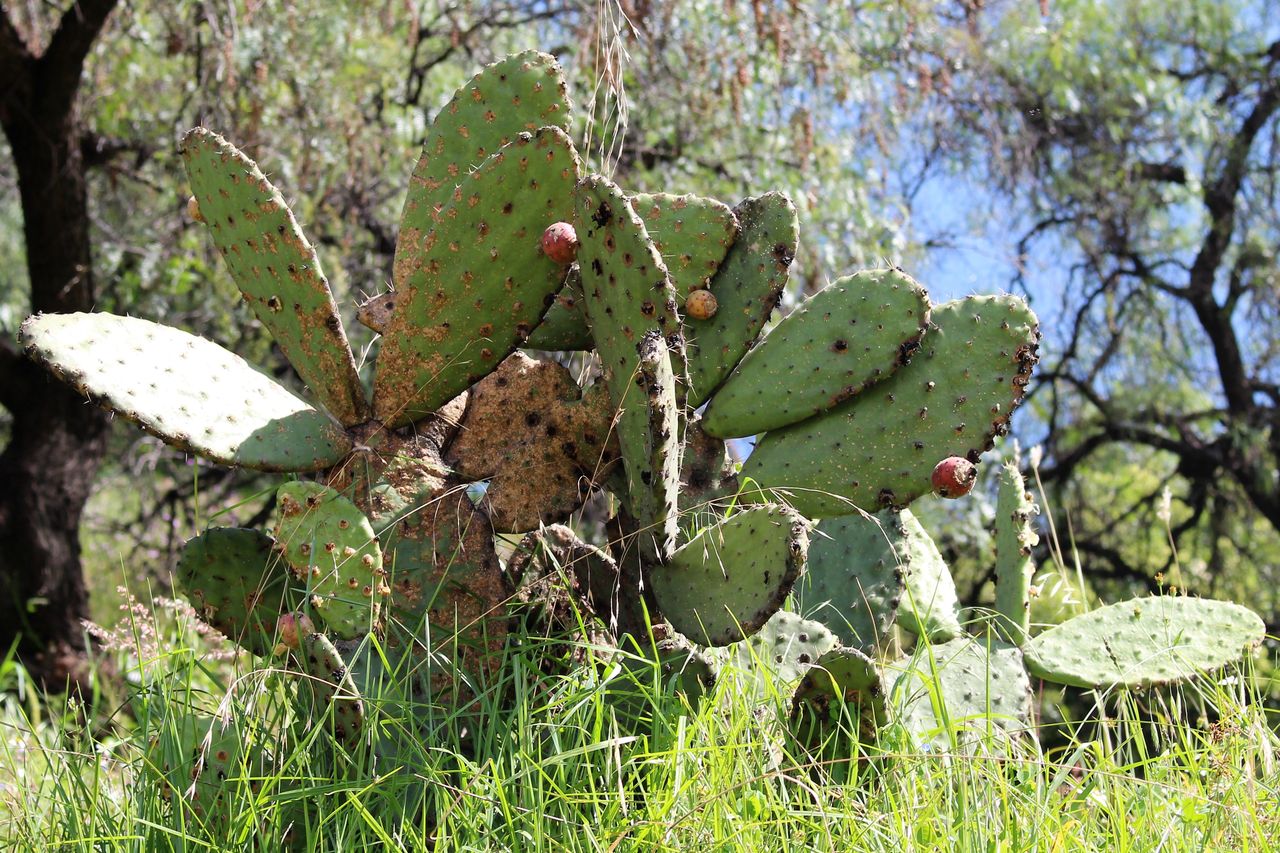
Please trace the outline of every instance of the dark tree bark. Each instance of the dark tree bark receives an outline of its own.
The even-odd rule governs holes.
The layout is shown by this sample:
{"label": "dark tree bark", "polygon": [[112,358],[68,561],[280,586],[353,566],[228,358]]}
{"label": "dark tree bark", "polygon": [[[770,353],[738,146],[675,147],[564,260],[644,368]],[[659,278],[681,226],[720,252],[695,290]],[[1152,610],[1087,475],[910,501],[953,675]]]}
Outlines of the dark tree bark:
{"label": "dark tree bark", "polygon": [[[88,614],[78,535],[81,516],[106,447],[107,415],[20,355],[13,341],[0,339],[0,401],[13,417],[12,436],[0,457],[0,651],[13,647],[34,678],[50,690],[84,689],[86,647],[81,622]],[[4,11],[0,8],[0,124],[10,145],[19,183],[32,309],[37,312],[90,311],[96,306],[85,167],[75,104],[86,57],[117,0],[80,0],[64,13],[44,52],[26,43]]]}

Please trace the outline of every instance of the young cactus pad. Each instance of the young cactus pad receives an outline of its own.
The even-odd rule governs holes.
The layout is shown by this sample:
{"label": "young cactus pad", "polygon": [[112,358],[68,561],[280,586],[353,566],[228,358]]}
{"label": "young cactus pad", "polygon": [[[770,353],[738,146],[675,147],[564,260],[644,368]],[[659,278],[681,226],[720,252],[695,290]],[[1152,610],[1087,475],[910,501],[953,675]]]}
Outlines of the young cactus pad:
{"label": "young cactus pad", "polygon": [[742,473],[766,489],[777,489],[802,515],[824,517],[903,506],[931,490],[931,474],[938,460],[951,456],[976,457],[991,447],[995,436],[1006,433],[1011,412],[1021,400],[1035,361],[1039,335],[1035,316],[1021,299],[1010,296],[970,297],[934,307],[931,326],[913,360],[877,386],[816,417],[767,433],[744,465]]}
{"label": "young cactus pad", "polygon": [[798,515],[781,505],[748,508],[705,530],[675,552],[667,564],[654,569],[650,576],[660,611],[676,629],[695,642],[710,645],[727,645],[752,634],[779,609],[803,568],[808,546],[807,523]]}
{"label": "young cactus pad", "polygon": [[313,633],[301,639],[301,648],[294,652],[305,678],[299,688],[299,697],[319,716],[326,715],[331,708],[333,733],[338,742],[348,749],[354,749],[360,740],[365,720],[364,700],[357,690],[349,667],[331,640],[322,633]]}
{"label": "young cactus pad", "polygon": [[232,353],[208,340],[142,319],[97,313],[93,314],[41,314],[26,319],[20,333],[28,353],[74,387],[173,446],[215,462],[266,471],[316,471],[339,463],[351,449],[351,440],[333,420]]}
{"label": "young cactus pad", "polygon": [[1240,660],[1244,653],[1260,643],[1266,630],[1259,616],[1247,608],[1230,602],[1173,596],[1126,600],[1077,616],[1034,637],[1025,648],[1027,667],[1034,676],[1051,682],[1095,689],[1143,687],[1185,680]]}
{"label": "young cactus pad", "polygon": [[995,525],[996,541],[996,627],[1005,638],[1016,645],[1024,645],[1029,637],[1030,607],[1030,587],[1035,568],[1030,551],[1039,541],[1031,526],[1031,519],[1038,511],[1026,490],[1023,479],[1016,465],[1010,463],[1002,466],[997,500]]}
{"label": "young cactus pad", "polygon": [[858,723],[858,739],[864,743],[873,743],[877,730],[888,721],[886,693],[880,668],[875,661],[856,648],[839,647],[826,652],[806,672],[792,700],[792,725],[804,734],[807,727],[811,744],[827,733],[839,722],[844,707]]}
{"label": "young cactus pad", "polygon": [[703,417],[703,428],[710,434],[722,438],[753,435],[807,419],[832,407],[889,376],[915,353],[930,318],[930,304],[927,293],[916,281],[896,270],[871,270],[840,278],[810,297],[783,320],[745,356],[712,399]]}
{"label": "young cactus pad", "polygon": [[298,373],[327,410],[347,427],[368,419],[369,408],[334,299],[317,257],[283,198],[252,161],[222,137],[201,127],[189,131],[182,143],[182,153],[202,217],[245,298]]}
{"label": "young cactus pad", "polygon": [[886,524],[885,529],[892,539],[905,575],[905,594],[896,612],[899,626],[935,643],[948,641],[963,633],[959,621],[959,605],[953,578],[935,543],[910,510],[902,510],[897,516],[896,523]]}

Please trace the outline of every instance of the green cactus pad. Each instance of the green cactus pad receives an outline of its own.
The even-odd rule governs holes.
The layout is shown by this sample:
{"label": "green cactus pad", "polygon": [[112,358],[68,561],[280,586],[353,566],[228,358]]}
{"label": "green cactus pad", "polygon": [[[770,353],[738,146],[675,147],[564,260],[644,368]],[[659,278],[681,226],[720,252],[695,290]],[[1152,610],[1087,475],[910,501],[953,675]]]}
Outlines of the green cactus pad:
{"label": "green cactus pad", "polygon": [[1035,316],[1021,299],[1010,296],[971,297],[936,306],[919,354],[886,381],[821,415],[765,434],[745,464],[742,475],[766,489],[773,489],[806,517],[824,517],[903,506],[931,491],[931,473],[937,462],[949,456],[965,456],[974,461],[992,445],[995,436],[1007,433],[1010,414],[1021,400],[1037,357],[1038,329]]}
{"label": "green cactus pad", "polygon": [[890,672],[898,672],[891,693],[898,708],[898,720],[921,741],[940,751],[950,750],[953,745],[969,751],[979,742],[991,739],[999,749],[1005,749],[1010,739],[1024,735],[1028,731],[1031,717],[1031,691],[1021,652],[1017,648],[998,642],[987,645],[966,636],[943,644],[920,647],[914,657],[889,666]]}
{"label": "green cactus pad", "polygon": [[383,559],[377,538],[366,515],[349,500],[333,489],[316,482],[290,482],[281,486],[276,494],[280,517],[274,532],[278,545],[298,581],[305,584],[313,610],[335,636],[347,639],[365,633],[377,623],[381,599],[391,592],[384,580]]}
{"label": "green cactus pad", "polygon": [[483,504],[498,532],[521,532],[565,520],[580,507],[596,483],[602,482],[617,462],[616,447],[609,445],[611,410],[604,394],[590,394],[585,398],[569,370],[553,361],[535,361],[519,351],[508,357],[498,369],[471,389],[459,433],[447,450],[446,459],[461,479],[489,481]]}
{"label": "green cactus pad", "polygon": [[875,270],[862,272],[836,280],[798,306],[743,358],[710,402],[703,416],[705,431],[722,438],[753,435],[800,421],[829,409],[890,376],[916,352],[930,316],[930,303],[923,287],[898,270]]}
{"label": "green cactus pad", "polygon": [[707,529],[676,551],[667,564],[653,569],[650,575],[654,595],[663,616],[680,632],[698,644],[721,646],[738,641],[754,633],[780,608],[802,570],[808,546],[807,524],[799,515],[780,505],[748,508]]}
{"label": "green cactus pad", "polygon": [[581,168],[570,140],[559,128],[541,128],[535,135],[522,134],[461,180],[432,231],[428,232],[397,282],[398,303],[383,338],[375,381],[374,404],[378,419],[391,426],[404,425],[429,414],[486,375],[528,337],[564,281],[565,269],[541,253],[540,238],[547,225],[572,218],[572,194]]}
{"label": "green cactus pad", "polygon": [[1031,519],[1038,511],[1026,490],[1023,479],[1016,465],[1005,464],[1001,471],[997,500],[995,526],[996,552],[995,579],[996,592],[995,609],[995,627],[1005,639],[1018,646],[1024,645],[1029,637],[1030,589],[1035,569],[1030,550],[1040,541],[1031,526]]}
{"label": "green cactus pad", "polygon": [[845,712],[858,723],[859,741],[872,744],[879,728],[887,722],[886,693],[880,669],[870,657],[855,648],[836,648],[825,653],[805,673],[793,697],[792,710],[792,725],[810,744],[820,742],[822,734],[833,730]]}
{"label": "green cactus pad", "polygon": [[886,511],[874,516],[851,515],[822,521],[811,537],[807,567],[794,589],[795,609],[806,617],[822,622],[846,644],[867,651],[878,648],[888,636],[904,594],[905,566],[900,565],[900,522],[895,513]]}
{"label": "green cactus pad", "polygon": [[363,698],[357,690],[349,668],[332,641],[323,634],[318,632],[301,639],[301,647],[295,654],[305,679],[299,686],[299,698],[303,705],[318,715],[324,715],[331,707],[333,733],[337,741],[349,750],[355,749],[360,742],[365,720],[365,710]]}
{"label": "green cactus pad", "polygon": [[1095,689],[1143,687],[1187,680],[1236,662],[1261,641],[1266,630],[1260,617],[1248,608],[1229,602],[1183,597],[1167,596],[1135,599],[1117,603],[1075,617],[1036,636],[1025,647],[1027,667],[1034,676],[1051,682]]}
{"label": "green cactus pad", "polygon": [[713,317],[703,320],[685,319],[688,353],[689,390],[686,403],[692,408],[699,406],[715,392],[759,336],[782,294],[798,244],[798,217],[792,202],[782,193],[769,193],[759,197],[746,199],[733,209],[739,224],[739,233],[709,288],[716,298],[719,307]]}
{"label": "green cactus pad", "polygon": [[628,201],[644,223],[646,231],[658,250],[667,268],[677,298],[682,300],[691,291],[705,286],[718,271],[737,235],[738,225],[732,210],[721,202],[692,195],[656,194],[634,194]]}
{"label": "green cactus pad", "polygon": [[778,611],[752,636],[723,650],[713,650],[718,673],[730,667],[740,674],[741,696],[748,699],[760,699],[773,695],[790,696],[808,669],[826,653],[840,646],[839,640],[820,623],[805,619],[792,612]]}
{"label": "green cactus pad", "polygon": [[[959,605],[952,575],[933,540],[909,510],[898,512],[897,524],[885,523],[885,530],[892,537],[905,577],[905,592],[897,611],[898,625],[935,643],[951,640],[963,633],[959,621]],[[890,520],[894,513],[885,513],[883,517]]]}
{"label": "green cactus pad", "polygon": [[683,371],[683,352],[668,349],[668,341],[679,340],[679,319],[667,271],[643,225],[619,188],[603,178],[593,175],[580,182],[576,195],[579,246],[578,260],[582,270],[587,311],[611,400],[618,413],[615,421],[624,464],[627,496],[645,534],[641,539],[642,549],[660,558],[670,552],[676,536],[677,499],[680,465],[677,429],[676,371]]}
{"label": "green cactus pad", "polygon": [[707,654],[691,646],[678,635],[656,642],[647,637],[637,637],[629,634],[622,637],[610,659],[601,688],[604,697],[621,721],[635,721],[652,717],[654,712],[653,697],[665,693],[682,695],[692,704],[703,696],[714,681],[714,665]]}
{"label": "green cactus pad", "polygon": [[27,352],[76,389],[177,448],[215,462],[266,471],[314,471],[340,463],[352,446],[349,437],[329,418],[232,353],[207,340],[143,319],[97,314],[44,314],[27,318],[20,333]]}
{"label": "green cactus pad", "polygon": [[268,181],[253,161],[216,133],[198,127],[187,134],[181,145],[191,186],[203,218],[246,300],[314,395],[343,425],[352,426],[368,419],[370,411],[334,299],[315,253],[278,190]]}
{"label": "green cactus pad", "polygon": [[156,732],[148,742],[143,766],[148,774],[155,777],[161,798],[174,804],[189,807],[197,823],[208,828],[221,827],[231,818],[237,789],[243,779],[248,785],[257,773],[254,767],[264,765],[261,760],[250,760],[250,768],[244,767],[246,757],[263,755],[246,738],[247,733],[228,721],[207,716],[184,713],[176,719],[157,727]]}
{"label": "green cactus pad", "polygon": [[570,269],[564,286],[542,320],[525,343],[527,348],[557,351],[564,350],[587,350],[593,347],[590,327],[586,318],[580,268],[575,265]]}
{"label": "green cactus pad", "polygon": [[[521,52],[487,66],[460,89],[434,119],[412,178],[402,215],[392,275],[398,289],[406,287],[420,275],[418,269],[434,255],[425,244],[431,231],[442,221],[457,186],[487,158],[525,132],[532,133],[543,127],[570,128],[571,109],[560,67],[552,56],[534,51]],[[520,263],[508,268],[521,269]]]}
{"label": "green cactus pad", "polygon": [[177,565],[176,585],[203,620],[252,653],[261,656],[269,655],[273,647],[276,622],[281,613],[302,599],[296,587],[287,595],[289,574],[273,550],[274,539],[261,531],[241,528],[214,528],[206,531],[186,543]]}

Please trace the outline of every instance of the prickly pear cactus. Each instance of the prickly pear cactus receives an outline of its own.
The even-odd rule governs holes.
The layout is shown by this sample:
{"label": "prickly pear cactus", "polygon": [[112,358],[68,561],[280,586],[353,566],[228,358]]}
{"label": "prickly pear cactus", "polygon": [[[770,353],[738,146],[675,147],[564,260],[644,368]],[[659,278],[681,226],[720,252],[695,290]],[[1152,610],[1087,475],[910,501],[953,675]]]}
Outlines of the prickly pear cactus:
{"label": "prickly pear cactus", "polygon": [[[565,577],[551,612],[578,598],[591,636],[674,660],[706,662],[689,644],[736,645],[711,655],[721,672],[754,667],[752,697],[804,682],[800,703],[868,702],[868,721],[892,717],[887,663],[874,657],[911,632],[942,667],[941,696],[994,695],[979,674],[999,672],[1021,686],[1030,511],[1015,500],[1016,547],[1002,552],[1000,608],[1008,620],[999,649],[964,633],[949,570],[906,505],[930,492],[937,463],[956,456],[975,463],[1007,427],[1036,363],[1037,319],[1022,299],[980,295],[938,305],[900,269],[841,276],[761,337],[783,292],[799,238],[795,207],[772,191],[734,205],[677,193],[635,194],[590,171],[565,131],[574,125],[561,73],[551,56],[523,52],[480,71],[434,119],[406,201],[394,263],[394,290],[359,305],[357,316],[380,336],[371,376],[360,377],[319,259],[277,190],[241,151],[208,130],[196,129],[182,143],[198,211],[238,285],[297,373],[297,394],[211,342],[143,320],[105,315],[40,315],[23,323],[23,343],[58,377],[178,448],[221,463],[296,475],[279,490],[275,533],[209,530],[188,544],[178,580],[205,619],[256,655],[286,649],[301,708],[333,722],[334,743],[357,748],[370,730],[362,692],[388,680],[422,703],[468,707],[494,674],[512,626],[508,604],[532,600],[550,577]],[[1149,681],[1179,676],[1236,658],[1257,627],[1184,605],[1147,604],[1134,634],[1069,623],[1026,645],[1036,674],[1098,685],[1131,683],[1109,671],[1077,674],[1067,664],[1099,639],[1129,643],[1119,660],[1186,622],[1191,643],[1169,643],[1189,666],[1142,670]],[[723,439],[762,434],[739,472]],[[531,534],[504,566],[495,534]],[[538,359],[519,348],[592,350],[592,354]],[[796,581],[798,615],[781,610]],[[580,621],[556,617],[548,623],[572,633]],[[370,634],[386,660],[369,663]],[[923,704],[898,711],[924,721]],[[610,498],[582,507],[600,490]]]}

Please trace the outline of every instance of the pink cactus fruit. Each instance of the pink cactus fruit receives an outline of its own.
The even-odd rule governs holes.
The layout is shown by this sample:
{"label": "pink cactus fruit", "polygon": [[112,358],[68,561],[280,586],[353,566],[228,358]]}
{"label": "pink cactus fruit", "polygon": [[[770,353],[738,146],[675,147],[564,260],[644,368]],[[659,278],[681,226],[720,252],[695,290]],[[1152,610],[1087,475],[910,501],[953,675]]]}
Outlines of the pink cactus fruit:
{"label": "pink cactus fruit", "polygon": [[278,619],[277,631],[280,641],[280,645],[288,649],[296,650],[300,647],[302,639],[316,631],[313,621],[306,615],[301,613],[285,613]]}
{"label": "pink cactus fruit", "polygon": [[541,248],[545,255],[556,263],[566,265],[572,263],[576,258],[579,242],[573,225],[567,222],[555,222],[544,230],[541,240]]}
{"label": "pink cactus fruit", "polygon": [[934,493],[941,497],[954,499],[968,494],[976,481],[977,469],[974,464],[964,457],[948,457],[937,464],[932,473],[931,480]]}

